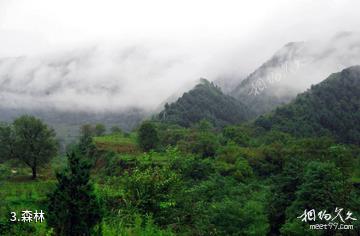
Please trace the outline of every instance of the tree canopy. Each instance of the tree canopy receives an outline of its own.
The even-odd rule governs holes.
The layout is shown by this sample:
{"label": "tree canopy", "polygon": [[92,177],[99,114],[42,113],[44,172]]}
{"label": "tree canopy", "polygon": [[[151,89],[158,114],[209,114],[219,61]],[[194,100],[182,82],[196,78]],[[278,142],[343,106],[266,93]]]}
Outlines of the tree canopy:
{"label": "tree canopy", "polygon": [[55,132],[40,120],[32,116],[24,115],[14,120],[13,124],[7,125],[2,125],[0,128],[0,133],[1,155],[5,159],[17,159],[24,163],[32,169],[32,176],[35,180],[37,176],[37,168],[49,162],[50,159],[56,155],[57,149],[57,142],[55,138]]}

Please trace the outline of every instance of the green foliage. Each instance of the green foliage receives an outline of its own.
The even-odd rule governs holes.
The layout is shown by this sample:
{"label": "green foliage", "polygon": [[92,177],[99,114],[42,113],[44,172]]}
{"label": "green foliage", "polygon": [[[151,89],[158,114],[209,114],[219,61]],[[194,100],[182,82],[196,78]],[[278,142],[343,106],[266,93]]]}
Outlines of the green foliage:
{"label": "green foliage", "polygon": [[150,151],[151,149],[155,149],[158,147],[159,143],[159,139],[157,130],[154,124],[153,124],[149,122],[146,122],[142,123],[138,131],[138,142],[140,147],[145,151]]}
{"label": "green foliage", "polygon": [[151,217],[146,217],[144,220],[141,216],[137,215],[136,216],[134,222],[130,227],[122,222],[119,222],[115,220],[111,222],[104,222],[102,225],[102,235],[105,236],[135,236],[133,235],[140,236],[173,236],[174,234],[169,230],[163,230],[159,228],[159,227],[155,225]]}
{"label": "green foliage", "polygon": [[182,156],[171,160],[170,167],[172,170],[180,174],[185,180],[190,181],[206,180],[209,176],[215,172],[215,169],[213,163],[207,159],[204,159],[196,158],[192,156]]}
{"label": "green foliage", "polygon": [[101,124],[96,124],[94,128],[94,132],[96,136],[101,136],[105,134],[106,130],[106,129],[105,125]]}
{"label": "green foliage", "polygon": [[262,146],[255,149],[246,150],[248,153],[245,155],[252,155],[247,158],[250,165],[253,169],[256,174],[262,177],[266,177],[274,175],[280,173],[288,156],[284,145],[276,142],[271,144]]}
{"label": "green foliage", "polygon": [[20,222],[0,221],[0,235],[35,235],[36,231],[36,229],[34,225],[30,224],[25,224],[21,222]]}
{"label": "green foliage", "polygon": [[331,135],[339,141],[347,143],[360,144],[360,108],[359,106],[360,102],[360,71],[359,66],[354,66],[332,75],[318,85],[312,86],[310,90],[302,94],[298,95],[294,101],[287,105],[277,108],[272,114],[268,115],[262,116],[256,120],[255,124],[268,130],[273,129],[289,133],[297,137],[305,137]]}
{"label": "green foliage", "polygon": [[123,132],[121,128],[117,126],[112,126],[111,129],[111,134],[122,134]]}
{"label": "green foliage", "polygon": [[160,124],[159,127],[159,136],[160,142],[163,147],[171,146],[175,146],[177,145],[179,141],[184,140],[189,134],[189,130],[185,128],[175,125]]}
{"label": "green foliage", "polygon": [[310,236],[314,236],[321,235],[322,231],[318,232],[314,230],[309,229],[309,226],[296,219],[286,223],[287,224],[284,224],[280,231],[281,233],[281,235],[288,236],[303,236],[305,235]]}
{"label": "green foliage", "polygon": [[241,148],[233,143],[228,143],[227,145],[219,149],[217,156],[218,160],[216,163],[216,168],[221,175],[228,176],[234,176],[237,180],[242,181],[246,180],[248,178],[253,176],[253,171],[248,162],[242,155]]}
{"label": "green foliage", "polygon": [[196,130],[198,130],[200,132],[208,132],[214,129],[213,124],[205,119],[200,120],[198,123],[195,124]]}
{"label": "green foliage", "polygon": [[289,159],[286,163],[282,172],[276,176],[273,177],[273,184],[271,187],[271,191],[273,194],[271,195],[268,207],[269,217],[271,225],[272,230],[271,231],[276,234],[279,234],[279,230],[281,226],[285,223],[285,213],[286,209],[290,206],[295,199],[295,194],[303,180],[302,179],[304,165],[302,161],[298,158],[294,157]]}
{"label": "green foliage", "polygon": [[127,173],[124,180],[124,200],[128,209],[133,208],[142,214],[151,214],[156,222],[165,224],[164,223],[175,220],[168,216],[172,213],[172,209],[176,206],[177,202],[175,200],[173,195],[180,186],[180,180],[176,174],[167,168],[153,167],[155,168],[147,168],[144,170],[137,169],[133,170],[131,174]]}
{"label": "green foliage", "polygon": [[94,128],[91,124],[85,124],[81,126],[80,129],[80,135],[83,136],[93,136],[95,135]]}
{"label": "green foliage", "polygon": [[218,202],[211,206],[211,224],[215,226],[217,235],[250,235],[248,236],[266,235],[269,229],[268,221],[264,210],[264,206],[260,202],[256,201],[248,201],[244,205],[238,201],[225,199],[224,201]]}
{"label": "green foliage", "polygon": [[350,148],[344,145],[334,145],[329,148],[329,159],[333,161],[340,170],[342,177],[343,180],[345,181],[351,177],[354,170],[354,166],[353,164],[355,161],[352,155]]}
{"label": "green foliage", "polygon": [[15,141],[14,133],[12,129],[12,126],[5,123],[0,123],[0,162],[3,162],[9,159],[9,155],[11,154],[13,149],[14,149],[13,145]]}
{"label": "green foliage", "polygon": [[177,124],[188,128],[203,119],[209,120],[213,124],[218,127],[222,127],[229,124],[235,124],[243,122],[250,117],[250,112],[248,108],[240,102],[230,96],[223,94],[220,88],[206,80],[202,79],[201,83],[195,86],[195,88],[186,93],[174,103],[170,104],[166,104],[164,110],[157,115],[155,119],[162,122]]}
{"label": "green foliage", "polygon": [[[92,159],[93,169],[78,156],[73,154],[68,159],[69,166],[57,176],[58,183],[54,186],[51,173],[40,181],[24,182],[26,172],[11,173],[14,167],[18,171],[21,167],[5,160],[12,149],[11,142],[4,142],[0,149],[0,213],[23,208],[45,209],[47,203],[46,219],[50,229],[43,225],[8,225],[7,216],[0,216],[0,234],[59,235],[195,235],[335,235],[334,231],[321,231],[309,230],[308,224],[297,218],[307,209],[334,211],[336,207],[352,210],[355,217],[359,217],[360,192],[358,187],[360,182],[359,149],[357,136],[358,94],[353,94],[358,87],[359,73],[350,69],[334,75],[297,98],[292,104],[282,107],[270,114],[260,117],[254,122],[239,125],[225,126],[244,121],[246,108],[224,94],[214,85],[205,81],[171,105],[167,105],[157,119],[164,122],[145,122],[134,132],[125,134],[115,128],[110,136],[96,131],[96,126],[86,125],[82,127],[79,145],[74,149]],[[2,124],[0,128],[0,140],[16,140],[12,125]],[[63,158],[59,157],[51,162],[51,169],[63,170]],[[338,232],[353,235],[356,231]],[[353,221],[354,227],[360,227],[358,221]],[[138,152],[137,143],[145,152]],[[46,200],[45,192],[51,192]],[[90,183],[90,173],[94,184]]]}
{"label": "green foliage", "polygon": [[0,182],[1,180],[5,180],[9,178],[10,178],[11,174],[12,174],[11,171],[10,167],[8,165],[4,164],[0,164]]}
{"label": "green foliage", "polygon": [[250,185],[240,184],[232,178],[213,175],[211,178],[190,187],[183,199],[189,199],[189,203],[187,213],[191,215],[198,235],[266,235],[269,227],[266,216],[264,201],[265,197],[264,190],[258,185]]}
{"label": "green foliage", "polygon": [[[37,222],[26,223],[22,222],[10,222],[10,212],[15,212],[19,217],[22,210],[33,210],[43,210],[46,212],[43,204],[47,193],[52,190],[54,185],[53,181],[37,180],[32,180],[27,178],[23,179],[18,179],[11,176],[9,179],[0,181],[0,234],[5,236],[9,235],[45,235],[46,229],[46,222],[41,223]],[[45,221],[47,217],[45,214]]]}
{"label": "green foliage", "polygon": [[223,135],[226,141],[229,142],[234,142],[237,144],[241,146],[248,146],[250,141],[250,138],[244,129],[241,128],[243,127],[235,126],[228,126],[223,129]]}
{"label": "green foliage", "polygon": [[296,196],[290,207],[286,211],[287,220],[291,220],[301,215],[300,213],[306,209],[328,210],[326,212],[333,212],[335,208],[339,206],[346,207],[350,193],[341,180],[341,173],[337,167],[333,163],[312,161],[308,164],[304,170],[303,181],[296,192]]}
{"label": "green foliage", "polygon": [[0,128],[0,155],[6,158],[19,160],[28,166],[32,169],[32,176],[34,180],[37,176],[37,168],[48,163],[50,159],[56,155],[57,149],[57,143],[55,139],[55,132],[40,120],[32,116],[24,115],[14,120],[13,125],[2,125]]}
{"label": "green foliage", "polygon": [[[96,147],[93,141],[93,135],[87,132],[84,132],[80,139],[79,144],[73,149],[78,149],[80,153],[81,154],[91,159],[96,155]],[[73,151],[72,149],[71,151]]]}
{"label": "green foliage", "polygon": [[100,222],[102,213],[101,207],[99,201],[94,193],[92,184],[89,182],[90,178],[90,165],[83,161],[77,153],[73,153],[68,156],[68,168],[61,173],[57,174],[58,183],[55,190],[48,197],[48,208],[47,221],[49,226],[53,228],[57,235],[90,235],[95,225]]}
{"label": "green foliage", "polygon": [[183,140],[181,140],[178,144],[179,148],[184,151],[196,154],[204,158],[207,157],[214,157],[216,153],[216,151],[219,146],[219,144],[218,137],[212,132],[204,131],[206,132],[197,132],[195,131],[189,135]]}

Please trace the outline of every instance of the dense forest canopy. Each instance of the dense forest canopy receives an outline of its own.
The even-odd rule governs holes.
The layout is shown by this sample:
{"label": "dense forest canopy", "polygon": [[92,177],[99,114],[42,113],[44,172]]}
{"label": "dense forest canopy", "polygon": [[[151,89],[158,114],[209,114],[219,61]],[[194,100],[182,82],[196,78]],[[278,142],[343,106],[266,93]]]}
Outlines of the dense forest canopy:
{"label": "dense forest canopy", "polygon": [[164,110],[157,115],[154,119],[161,121],[180,125],[186,127],[193,125],[203,119],[211,121],[215,126],[222,127],[229,124],[238,124],[248,119],[251,115],[251,110],[239,101],[223,93],[220,88],[205,79],[201,79],[201,82],[188,92],[184,93],[176,102],[170,104],[166,104]]}

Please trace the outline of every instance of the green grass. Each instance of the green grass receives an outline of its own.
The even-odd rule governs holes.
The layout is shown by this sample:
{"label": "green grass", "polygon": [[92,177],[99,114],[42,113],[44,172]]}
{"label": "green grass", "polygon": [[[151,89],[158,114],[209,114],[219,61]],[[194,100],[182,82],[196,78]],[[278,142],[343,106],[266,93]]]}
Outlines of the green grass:
{"label": "green grass", "polygon": [[163,153],[151,152],[149,153],[145,153],[138,155],[118,155],[118,158],[120,158],[125,161],[134,161],[134,160],[138,161],[143,164],[155,164],[164,165],[169,163],[169,157],[165,154]]}
{"label": "green grass", "polygon": [[[55,184],[55,180],[32,180],[27,176],[17,176],[16,178],[8,179],[10,180],[0,181],[0,220],[5,221],[10,220],[9,212],[15,212],[18,219],[21,218],[21,214],[23,210],[28,210],[34,212],[36,209],[38,212],[42,209],[45,214],[45,221],[46,219],[46,209],[45,202],[47,194],[54,188]],[[46,227],[46,222],[38,223],[33,222],[29,223],[22,222],[18,222],[17,226],[21,225],[21,227],[34,227],[34,235],[45,235],[47,230]]]}
{"label": "green grass", "polygon": [[131,135],[125,136],[121,134],[115,134],[96,137],[93,138],[94,142],[96,146],[99,150],[113,151],[117,153],[138,153],[139,151],[136,140],[136,136],[133,132]]}
{"label": "green grass", "polygon": [[352,183],[356,183],[359,184],[360,182],[360,177],[352,177],[351,180]]}
{"label": "green grass", "polygon": [[106,135],[104,136],[94,137],[94,142],[104,142],[112,144],[136,144],[136,135],[133,133],[132,133],[127,137],[123,136],[125,135],[119,134]]}

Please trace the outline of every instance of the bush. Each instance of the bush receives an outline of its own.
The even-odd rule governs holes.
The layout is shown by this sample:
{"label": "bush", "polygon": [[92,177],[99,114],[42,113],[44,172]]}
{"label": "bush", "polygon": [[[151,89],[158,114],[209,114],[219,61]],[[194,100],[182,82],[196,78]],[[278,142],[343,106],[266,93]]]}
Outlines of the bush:
{"label": "bush", "polygon": [[0,164],[0,180],[4,180],[9,178],[12,174],[11,169],[5,164]]}
{"label": "bush", "polygon": [[159,139],[157,130],[154,124],[153,124],[149,122],[144,122],[140,127],[138,131],[138,142],[143,151],[150,151],[151,149],[155,149],[158,147],[159,143]]}

